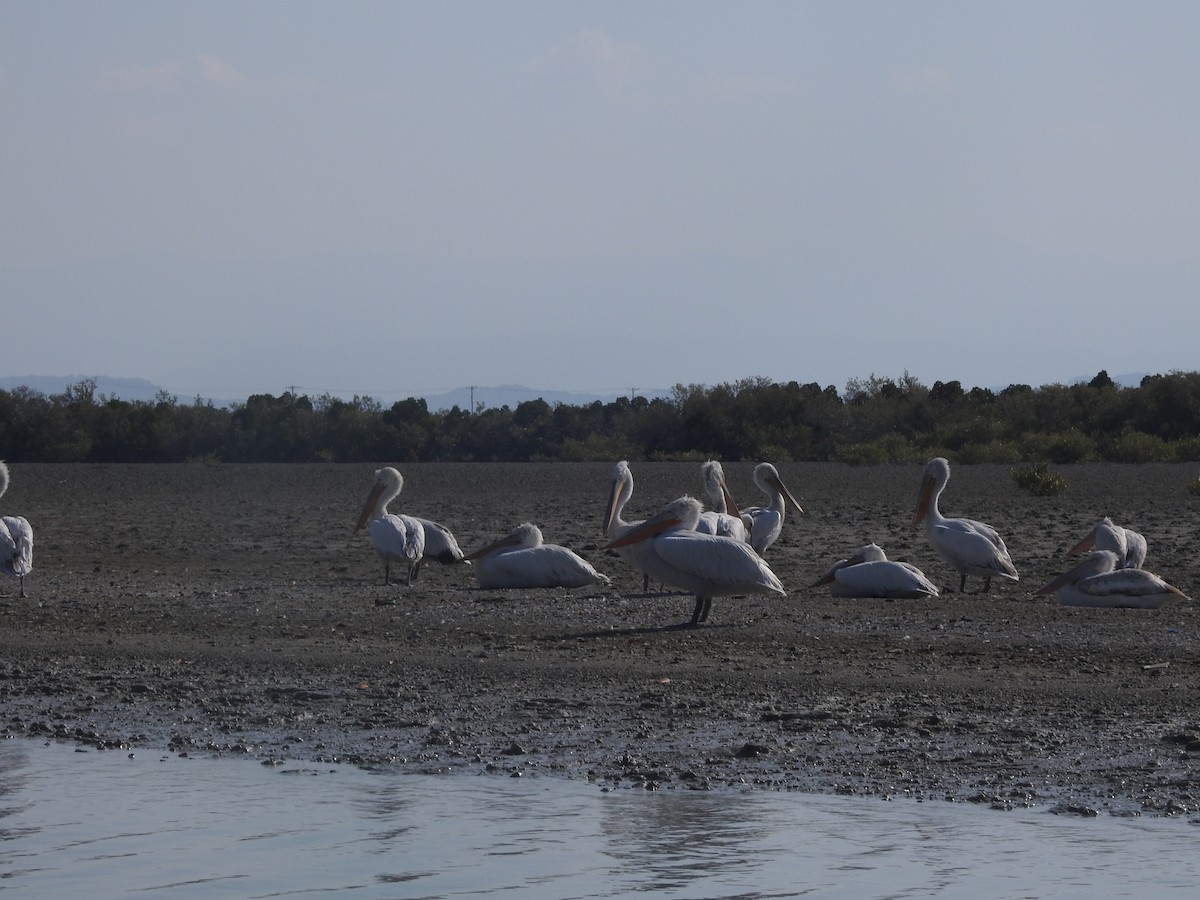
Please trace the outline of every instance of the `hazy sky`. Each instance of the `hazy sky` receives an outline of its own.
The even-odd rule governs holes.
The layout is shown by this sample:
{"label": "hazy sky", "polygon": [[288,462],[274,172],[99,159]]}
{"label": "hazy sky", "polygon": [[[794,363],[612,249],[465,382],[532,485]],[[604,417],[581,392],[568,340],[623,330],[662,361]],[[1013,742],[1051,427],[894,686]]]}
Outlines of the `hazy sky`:
{"label": "hazy sky", "polygon": [[71,2],[2,0],[0,17],[0,375],[106,375],[147,378],[180,395],[234,397],[299,388],[394,399],[473,383],[605,392],[757,377],[836,385],[873,374],[988,385],[1064,383],[1078,376],[1197,369],[1200,301],[1200,2],[1171,2],[653,2]]}

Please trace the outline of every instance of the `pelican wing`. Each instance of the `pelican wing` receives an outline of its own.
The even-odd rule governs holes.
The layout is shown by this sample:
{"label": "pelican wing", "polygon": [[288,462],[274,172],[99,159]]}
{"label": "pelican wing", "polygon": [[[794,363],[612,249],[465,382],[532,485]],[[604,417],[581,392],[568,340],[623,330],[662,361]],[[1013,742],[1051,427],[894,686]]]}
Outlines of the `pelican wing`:
{"label": "pelican wing", "polygon": [[703,512],[695,530],[699,533],[728,537],[735,540],[746,541],[747,532],[743,520],[730,514],[716,512],[711,510]]}
{"label": "pelican wing", "polygon": [[1018,581],[1018,574],[1002,541],[992,528],[971,519],[943,519],[939,525],[933,525],[931,520],[926,531],[930,541],[937,552],[948,564],[962,572],[984,577],[1000,576]]}
{"label": "pelican wing", "polygon": [[422,526],[425,541],[423,555],[444,564],[450,564],[459,562],[463,560],[464,554],[454,536],[445,526],[427,519],[412,516]]}
{"label": "pelican wing", "polygon": [[748,540],[755,550],[761,554],[775,542],[782,530],[783,518],[779,511],[769,507],[752,507],[742,511],[742,520],[746,530]]}
{"label": "pelican wing", "polygon": [[[667,534],[655,540],[654,549],[663,562],[689,579],[705,583],[713,594],[747,591],[785,593],[782,583],[760,556],[748,544],[725,537],[693,533]],[[686,589],[695,589],[688,585],[678,584]]]}
{"label": "pelican wing", "polygon": [[1154,574],[1141,569],[1126,568],[1087,577],[1060,589],[1058,593],[1060,602],[1066,605],[1100,607],[1158,608],[1172,597],[1186,597],[1181,591]]}
{"label": "pelican wing", "polygon": [[425,542],[425,534],[421,523],[415,519],[406,515],[389,514],[377,519],[371,520],[367,526],[372,543],[381,559],[407,560],[412,561],[420,559],[424,552]]}
{"label": "pelican wing", "polygon": [[1121,563],[1122,567],[1139,569],[1144,565],[1147,554],[1147,543],[1145,537],[1140,533],[1127,529],[1125,530],[1126,548],[1125,555]]}
{"label": "pelican wing", "polygon": [[32,572],[33,544],[33,531],[27,520],[21,516],[2,516],[0,520],[0,570],[9,575],[22,577]]}

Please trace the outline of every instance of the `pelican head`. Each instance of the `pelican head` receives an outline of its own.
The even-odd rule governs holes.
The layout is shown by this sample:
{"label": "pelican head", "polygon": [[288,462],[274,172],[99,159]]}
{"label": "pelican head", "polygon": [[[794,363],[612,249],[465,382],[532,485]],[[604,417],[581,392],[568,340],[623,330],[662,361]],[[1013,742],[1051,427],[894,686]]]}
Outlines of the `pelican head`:
{"label": "pelican head", "polygon": [[740,511],[728,490],[721,462],[710,460],[702,464],[702,478],[705,488],[715,511],[727,514],[736,518],[742,517]]}
{"label": "pelican head", "polygon": [[1097,550],[1089,553],[1076,565],[1044,585],[1035,592],[1039,594],[1053,593],[1063,586],[1076,583],[1082,579],[1114,571],[1118,563],[1118,558],[1116,553],[1106,550]]}
{"label": "pelican head", "polygon": [[775,466],[767,462],[761,462],[754,468],[754,481],[763,492],[769,495],[777,494],[785,500],[790,502],[799,514],[805,514],[803,507],[790,492],[782,480]]}
{"label": "pelican head", "polygon": [[531,549],[543,545],[543,535],[539,528],[534,524],[527,522],[519,525],[507,535],[464,556],[464,560],[471,561],[498,552],[521,549]]}
{"label": "pelican head", "polygon": [[945,458],[937,457],[928,462],[924,471],[919,492],[919,497],[912,524],[913,529],[919,526],[928,514],[931,508],[936,505],[936,500],[949,479],[950,469],[949,463]]}
{"label": "pelican head", "polygon": [[876,544],[872,543],[861,547],[849,558],[841,560],[834,564],[826,574],[809,586],[810,589],[830,584],[836,579],[836,573],[841,569],[867,562],[886,561],[887,557],[883,549]]}
{"label": "pelican head", "polygon": [[385,467],[375,471],[375,483],[364,505],[358,521],[353,532],[359,531],[369,521],[373,518],[381,518],[384,513],[389,502],[399,495],[403,488],[403,478],[399,471],[392,467]]}

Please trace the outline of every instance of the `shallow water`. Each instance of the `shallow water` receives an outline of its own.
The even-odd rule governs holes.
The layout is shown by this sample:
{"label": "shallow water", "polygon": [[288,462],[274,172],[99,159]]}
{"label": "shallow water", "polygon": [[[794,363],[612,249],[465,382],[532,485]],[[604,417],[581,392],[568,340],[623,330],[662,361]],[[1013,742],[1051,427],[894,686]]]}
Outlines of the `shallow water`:
{"label": "shallow water", "polygon": [[757,792],[648,791],[558,780],[463,776],[418,776],[364,771],[353,767],[265,766],[250,761],[189,758],[144,751],[77,752],[69,746],[12,740],[0,744],[0,891],[23,897],[302,897],[311,895],[398,898],[472,897],[591,898],[627,896],[709,898],[1087,897],[1141,897],[1194,891],[1200,876],[1200,831],[1180,820],[1063,817],[1042,810],[1003,812],[947,804]]}

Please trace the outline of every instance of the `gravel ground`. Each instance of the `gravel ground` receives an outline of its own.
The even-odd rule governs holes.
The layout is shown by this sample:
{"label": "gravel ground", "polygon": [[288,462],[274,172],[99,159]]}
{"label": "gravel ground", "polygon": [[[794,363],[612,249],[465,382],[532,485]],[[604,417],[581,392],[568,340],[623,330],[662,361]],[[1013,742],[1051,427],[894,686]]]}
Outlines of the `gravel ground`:
{"label": "gravel ground", "polygon": [[[1190,594],[1200,591],[1200,499],[1186,491],[1194,466],[1063,466],[1070,488],[1054,498],[1019,492],[1003,466],[956,466],[942,503],[944,513],[988,520],[1005,535],[1022,581],[967,595],[911,523],[922,467],[780,464],[780,472],[809,514],[791,517],[767,558],[789,591],[788,597],[717,598],[708,624],[684,629],[693,600],[678,593],[643,593],[640,576],[599,545],[610,464],[473,464],[401,466],[407,481],[398,510],[444,522],[469,550],[529,519],[613,578],[612,587],[569,590],[479,590],[469,567],[427,565],[415,585],[386,587],[365,533],[351,530],[372,483],[374,466],[196,466],[16,465],[0,513],[26,515],[36,531],[35,568],[20,599],[15,579],[0,584],[0,722],[7,733],[110,746],[283,760],[337,761],[414,772],[546,775],[663,789],[759,788],[971,801],[1002,808],[1033,806],[1077,814],[1171,815],[1200,823],[1200,716],[1196,712],[1200,616],[1191,600],[1152,610],[1068,609],[1033,591],[1069,565],[1065,552],[1104,514],[1143,533],[1150,543],[1147,567]],[[833,562],[869,540],[921,568],[944,589],[940,599],[899,601],[835,599],[808,587]],[[637,487],[626,517],[640,519],[680,493],[700,491],[698,463],[633,464]],[[725,466],[733,496],[745,506],[758,501],[749,463]]]}

